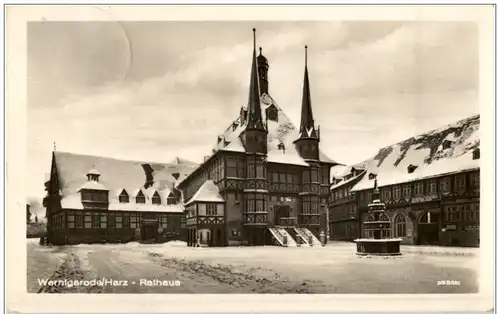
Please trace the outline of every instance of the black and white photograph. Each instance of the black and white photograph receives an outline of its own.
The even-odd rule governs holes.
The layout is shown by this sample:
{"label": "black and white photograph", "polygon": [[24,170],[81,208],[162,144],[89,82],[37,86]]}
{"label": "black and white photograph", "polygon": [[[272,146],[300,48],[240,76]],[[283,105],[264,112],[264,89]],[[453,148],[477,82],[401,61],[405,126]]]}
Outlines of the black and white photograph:
{"label": "black and white photograph", "polygon": [[15,137],[25,148],[24,204],[17,204],[17,212],[26,210],[25,238],[16,245],[26,251],[26,293],[31,294],[334,294],[427,294],[472,295],[480,293],[483,243],[491,244],[493,235],[482,232],[484,216],[493,221],[493,202],[491,169],[481,171],[485,158],[490,164],[493,144],[491,118],[494,102],[484,103],[481,87],[482,41],[480,23],[466,19],[352,19],[335,16],[330,20],[234,18],[229,20],[121,19],[111,16],[106,20],[72,20],[47,17],[26,22],[26,91],[25,138]]}

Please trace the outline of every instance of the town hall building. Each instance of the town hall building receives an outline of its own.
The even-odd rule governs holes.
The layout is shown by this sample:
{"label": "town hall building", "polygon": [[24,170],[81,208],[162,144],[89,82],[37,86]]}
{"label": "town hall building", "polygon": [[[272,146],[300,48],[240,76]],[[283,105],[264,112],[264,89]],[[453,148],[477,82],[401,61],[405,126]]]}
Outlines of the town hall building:
{"label": "town hall building", "polygon": [[212,153],[202,164],[176,185],[183,195],[186,213],[186,222],[188,245],[193,245],[198,241],[215,246],[238,245],[279,245],[294,246],[300,243],[318,245],[320,234],[326,232],[326,214],[330,183],[330,168],[338,164],[320,151],[321,136],[319,127],[314,122],[307,64],[307,45],[306,52],[300,127],[296,128],[269,94],[270,86],[268,78],[269,62],[262,54],[256,55],[255,31],[248,102],[246,106],[242,106],[238,115],[221,134],[215,136],[217,141]]}

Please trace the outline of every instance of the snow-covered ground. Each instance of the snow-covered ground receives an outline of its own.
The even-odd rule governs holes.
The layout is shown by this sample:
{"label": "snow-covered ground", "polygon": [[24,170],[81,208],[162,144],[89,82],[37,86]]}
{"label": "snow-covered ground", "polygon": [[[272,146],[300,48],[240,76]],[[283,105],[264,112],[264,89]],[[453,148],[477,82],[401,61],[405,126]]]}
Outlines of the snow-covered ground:
{"label": "snow-covered ground", "polygon": [[[82,245],[59,247],[40,247],[36,241],[30,240],[28,244],[28,291],[36,292],[144,293],[464,293],[477,291],[478,249],[402,246],[402,257],[362,257],[355,255],[355,244],[338,242],[322,247],[292,247],[288,248],[268,246],[263,247],[191,248],[180,242],[153,245],[140,243]],[[37,279],[74,280],[88,280],[104,278],[122,281],[120,285],[95,285],[76,287],[41,287]],[[437,285],[440,280],[451,280],[460,285]]]}

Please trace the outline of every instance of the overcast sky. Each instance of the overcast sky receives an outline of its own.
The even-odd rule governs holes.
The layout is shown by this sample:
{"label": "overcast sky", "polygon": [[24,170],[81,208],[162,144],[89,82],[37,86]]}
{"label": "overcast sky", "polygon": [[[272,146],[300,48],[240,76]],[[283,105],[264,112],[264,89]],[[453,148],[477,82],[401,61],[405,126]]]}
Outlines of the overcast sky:
{"label": "overcast sky", "polygon": [[478,96],[478,54],[477,29],[475,24],[462,22],[338,22],[37,22],[28,24],[28,170],[32,176],[28,194],[42,197],[45,174],[49,172],[53,142],[57,142],[57,150],[148,161],[167,161],[176,156],[200,162],[215,143],[218,134],[238,115],[240,106],[247,103],[252,49],[252,28],[257,27],[257,43],[269,61],[270,94],[297,126],[299,122],[304,64],[304,45],[308,44],[308,64],[315,121],[321,126],[321,146],[330,158],[342,163],[352,163],[371,157],[379,148],[468,116],[479,113]]}

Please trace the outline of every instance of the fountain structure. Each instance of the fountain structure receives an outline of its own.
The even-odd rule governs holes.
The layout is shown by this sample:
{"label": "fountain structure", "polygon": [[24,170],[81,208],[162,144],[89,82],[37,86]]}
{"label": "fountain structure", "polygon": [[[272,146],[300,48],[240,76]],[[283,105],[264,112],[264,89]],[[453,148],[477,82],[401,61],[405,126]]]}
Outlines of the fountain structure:
{"label": "fountain structure", "polygon": [[391,235],[391,223],[389,218],[385,212],[386,211],[385,204],[380,199],[380,193],[377,184],[377,180],[375,180],[374,189],[372,196],[372,203],[368,205],[369,207],[369,217],[364,223],[364,231],[368,232],[371,236],[355,240],[357,247],[357,255],[374,255],[385,256],[400,255],[400,246],[401,238],[393,238]]}

